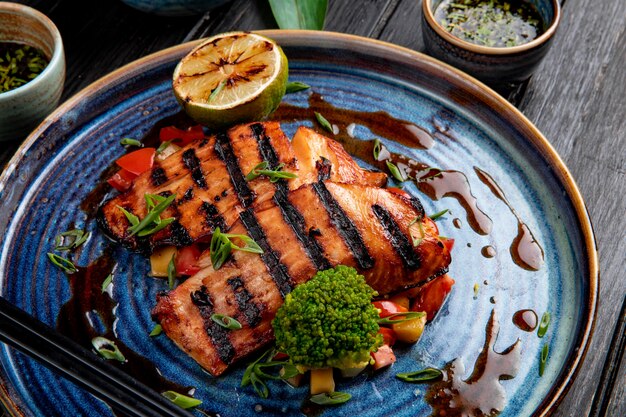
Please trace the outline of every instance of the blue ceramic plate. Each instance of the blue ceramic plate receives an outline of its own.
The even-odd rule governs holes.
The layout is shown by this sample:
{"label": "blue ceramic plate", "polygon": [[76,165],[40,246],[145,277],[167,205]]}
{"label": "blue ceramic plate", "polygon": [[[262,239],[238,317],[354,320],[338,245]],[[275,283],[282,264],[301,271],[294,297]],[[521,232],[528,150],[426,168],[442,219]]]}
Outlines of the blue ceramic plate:
{"label": "blue ceramic plate", "polygon": [[[299,31],[265,33],[280,42],[290,60],[290,78],[311,85],[312,90],[286,96],[285,102],[305,108],[311,91],[322,95],[328,103],[341,108],[368,112],[381,110],[419,126],[435,138],[430,149],[418,149],[383,139],[383,143],[391,150],[432,166],[463,172],[480,209],[494,222],[491,232],[482,235],[470,228],[466,208],[454,197],[444,196],[434,201],[411,185],[406,189],[421,198],[428,214],[447,208],[452,212],[438,222],[442,234],[456,239],[450,274],[457,280],[450,297],[416,346],[398,350],[398,360],[391,369],[339,382],[338,389],[353,394],[351,402],[321,414],[337,416],[426,416],[431,412],[426,397],[429,385],[410,385],[395,378],[395,374],[431,366],[440,368],[456,358],[458,378],[467,379],[485,342],[486,325],[493,310],[501,328],[492,348],[500,353],[518,340],[519,366],[515,378],[500,381],[506,404],[502,416],[547,415],[563,396],[585,353],[596,305],[597,257],[590,223],[580,195],[565,166],[543,136],[521,113],[492,91],[467,76],[424,55],[389,44],[347,35]],[[111,245],[79,205],[96,186],[105,168],[125,151],[119,144],[120,137],[142,137],[159,120],[180,111],[169,86],[174,65],[195,44],[189,43],[157,53],[127,66],[98,81],[65,103],[31,135],[0,177],[0,295],[53,327],[62,308],[72,296],[69,278],[50,264],[45,254],[52,250],[57,233],[77,227],[92,231],[92,236],[74,258],[79,266],[89,265]],[[150,315],[158,291],[166,289],[165,281],[148,277],[148,260],[116,247],[116,276],[112,296],[115,305],[115,330],[119,340],[155,365],[167,380],[196,388],[195,396],[203,400],[203,408],[227,417],[267,415],[300,415],[307,388],[294,389],[281,382],[270,382],[271,397],[263,401],[248,388],[239,388],[243,365],[219,378],[212,378],[164,336],[153,338],[147,336],[153,326]],[[111,416],[108,406],[16,351],[2,345],[0,352],[0,398],[16,416]],[[524,269],[514,262],[512,246],[518,231],[518,219],[525,224],[544,251],[544,264],[537,272]],[[520,309],[551,313],[552,321],[543,340],[514,326],[512,316]],[[513,211],[479,178],[477,168],[488,174],[500,187]],[[551,347],[543,376],[538,375],[540,351],[546,342]],[[363,140],[377,136],[358,123],[350,133]],[[482,256],[486,246],[492,246],[495,257]],[[285,130],[292,135],[296,123],[284,123]],[[101,318],[89,317],[94,326],[102,326]],[[84,317],[70,317],[68,326]],[[109,297],[98,292],[93,297]]]}

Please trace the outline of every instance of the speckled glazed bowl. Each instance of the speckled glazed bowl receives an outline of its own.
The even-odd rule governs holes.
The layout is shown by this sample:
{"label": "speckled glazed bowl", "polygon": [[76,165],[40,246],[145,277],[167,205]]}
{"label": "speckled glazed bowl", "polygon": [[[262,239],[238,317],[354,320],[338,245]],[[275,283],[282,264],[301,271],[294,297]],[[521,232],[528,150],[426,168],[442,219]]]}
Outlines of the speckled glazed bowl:
{"label": "speckled glazed bowl", "polygon": [[231,0],[121,0],[126,4],[141,11],[164,16],[186,16],[203,13],[226,3]]}
{"label": "speckled glazed bowl", "polygon": [[20,87],[0,94],[0,141],[13,140],[18,140],[24,137],[58,106],[65,78],[65,63],[64,50],[60,34],[53,22],[44,15],[36,10],[20,4],[5,2],[0,2],[0,41],[14,41],[36,47],[42,51],[50,61],[47,67],[35,79]]}
{"label": "speckled glazed bowl", "polygon": [[497,87],[523,81],[529,78],[549,49],[560,20],[560,6],[558,0],[529,0],[536,7],[545,24],[545,31],[541,36],[526,44],[513,47],[491,47],[474,44],[463,40],[454,36],[444,29],[435,19],[434,12],[442,0],[422,0],[423,34],[427,52],[431,55],[456,67],[492,86]]}

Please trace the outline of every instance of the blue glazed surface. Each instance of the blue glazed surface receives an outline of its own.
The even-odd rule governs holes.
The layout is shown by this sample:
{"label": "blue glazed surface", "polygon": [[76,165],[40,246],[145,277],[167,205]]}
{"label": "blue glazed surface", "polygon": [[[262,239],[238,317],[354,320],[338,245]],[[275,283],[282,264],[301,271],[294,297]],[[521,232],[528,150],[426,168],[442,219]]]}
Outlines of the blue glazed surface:
{"label": "blue glazed surface", "polygon": [[[424,399],[427,385],[410,385],[395,379],[395,374],[430,366],[439,367],[456,358],[462,358],[468,375],[485,340],[485,326],[493,308],[501,325],[495,348],[500,352],[520,338],[522,346],[522,362],[516,378],[502,382],[509,402],[501,416],[524,416],[540,413],[568,377],[589,328],[594,277],[590,277],[587,221],[575,207],[576,194],[564,179],[559,161],[545,152],[528,123],[501,106],[479,87],[454,75],[450,70],[419,55],[361,39],[312,34],[290,36],[273,33],[290,59],[290,79],[305,82],[334,106],[363,111],[383,110],[400,119],[408,120],[435,134],[435,125],[447,127],[448,136],[437,136],[435,147],[421,151],[384,140],[388,147],[430,165],[465,172],[480,208],[494,221],[493,232],[480,237],[468,226],[463,207],[451,197],[434,202],[415,188],[407,188],[421,199],[428,214],[447,208],[453,213],[438,222],[441,234],[456,239],[450,273],[457,282],[446,304],[415,346],[397,349],[398,360],[391,369],[339,382],[337,390],[350,392],[354,399],[340,407],[324,411],[323,416],[427,416],[431,411]],[[77,265],[86,266],[111,245],[80,209],[80,202],[95,187],[103,170],[125,151],[118,143],[121,137],[141,137],[159,120],[180,110],[170,90],[170,77],[176,62],[191,46],[183,46],[119,73],[67,105],[35,134],[36,140],[22,150],[23,155],[12,161],[0,180],[0,233],[5,237],[0,244],[0,295],[54,327],[60,307],[72,297],[66,276],[48,262],[45,253],[52,250],[55,235],[76,226],[94,233],[75,259]],[[195,396],[203,400],[202,408],[218,412],[223,417],[270,415],[301,415],[300,409],[308,387],[294,389],[281,382],[270,382],[271,398],[264,400],[239,385],[245,364],[218,378],[211,377],[164,336],[149,338],[153,323],[149,315],[157,292],[166,289],[165,281],[148,277],[148,260],[117,247],[114,254],[118,263],[112,295],[117,304],[117,338],[155,364],[167,379],[196,388]],[[16,351],[3,346],[0,352],[0,381],[24,416],[108,416],[113,414],[105,404]],[[526,222],[545,251],[545,266],[538,272],[525,271],[514,264],[508,249],[517,231],[517,221],[504,204],[476,177],[474,166],[484,170],[495,179],[522,220]],[[552,322],[544,340],[516,328],[510,320],[515,311],[525,308],[552,313]],[[543,378],[538,376],[539,353],[544,342],[550,342],[550,357]],[[286,102],[306,107],[309,91],[286,96]],[[493,245],[498,254],[490,260],[479,255],[484,245]],[[357,126],[354,135],[369,140],[374,136],[366,127]],[[296,124],[285,124],[285,131],[292,136]],[[475,300],[473,287],[477,282],[481,287]],[[460,218],[460,229],[453,226],[452,219]]]}

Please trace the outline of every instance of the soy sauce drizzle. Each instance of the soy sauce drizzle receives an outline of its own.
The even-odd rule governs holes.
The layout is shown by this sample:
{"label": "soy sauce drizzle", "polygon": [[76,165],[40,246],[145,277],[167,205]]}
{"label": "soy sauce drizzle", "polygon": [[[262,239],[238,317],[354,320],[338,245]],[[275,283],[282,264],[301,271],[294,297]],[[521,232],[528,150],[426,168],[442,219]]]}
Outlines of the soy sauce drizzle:
{"label": "soy sauce drizzle", "polygon": [[116,267],[115,258],[115,249],[108,247],[102,255],[89,265],[85,267],[79,267],[79,271],[68,276],[72,297],[61,308],[57,318],[57,330],[63,334],[71,338],[84,347],[91,349],[91,340],[98,335],[114,341],[127,360],[123,363],[113,361],[109,362],[157,392],[171,390],[184,394],[189,392],[192,387],[185,387],[168,380],[162,376],[157,368],[146,358],[132,350],[116,337],[115,327],[117,319],[115,312],[117,304],[106,291],[102,293],[102,284],[108,275],[115,272]]}
{"label": "soy sauce drizzle", "polygon": [[535,311],[528,309],[523,309],[515,312],[512,318],[513,323],[519,328],[524,331],[529,332],[534,331],[537,326],[538,322],[538,317]]}
{"label": "soy sauce drizzle", "polygon": [[503,201],[517,220],[518,224],[518,232],[510,247],[510,251],[513,261],[522,268],[531,271],[538,271],[544,263],[544,253],[542,248],[528,227],[521,219],[517,212],[508,201],[503,191],[490,175],[475,166],[474,169],[479,179],[488,186],[494,196]]}
{"label": "soy sauce drizzle", "polygon": [[362,112],[335,107],[324,100],[322,96],[313,92],[309,97],[309,107],[305,108],[283,103],[271,117],[273,120],[286,121],[311,120],[315,123],[314,111],[320,112],[336,129],[333,138],[342,144],[348,153],[374,166],[384,172],[388,172],[385,161],[392,161],[406,177],[415,178],[415,183],[422,192],[435,201],[445,197],[455,198],[466,210],[468,223],[477,234],[488,235],[492,228],[492,221],[478,206],[477,201],[472,192],[466,176],[462,172],[453,170],[440,170],[397,153],[390,152],[383,144],[377,161],[373,156],[374,141],[362,141],[351,136],[352,124],[358,124],[368,127],[374,134],[416,149],[427,149],[435,143],[431,135],[424,129],[404,120],[396,119],[384,112]]}
{"label": "soy sauce drizzle", "polygon": [[521,344],[519,339],[501,353],[496,352],[494,347],[499,331],[499,324],[495,317],[495,312],[493,309],[486,327],[486,337],[484,345],[476,361],[471,375],[464,381],[465,367],[460,357],[444,366],[444,376],[442,381],[434,383],[429,389],[426,395],[426,399],[433,409],[433,415],[451,417],[459,416],[468,417],[494,416],[500,413],[506,405],[506,393],[499,380],[511,379],[515,377],[519,369],[521,357]]}

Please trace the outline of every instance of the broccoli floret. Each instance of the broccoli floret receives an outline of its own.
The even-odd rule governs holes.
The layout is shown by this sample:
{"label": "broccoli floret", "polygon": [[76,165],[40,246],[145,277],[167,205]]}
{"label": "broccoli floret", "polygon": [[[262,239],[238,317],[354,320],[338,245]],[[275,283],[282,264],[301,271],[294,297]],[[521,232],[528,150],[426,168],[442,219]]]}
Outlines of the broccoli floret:
{"label": "broccoli floret", "polygon": [[382,339],[377,321],[379,314],[370,301],[379,294],[366,284],[364,277],[353,268],[345,266],[338,267],[317,273],[311,280],[297,287],[286,297],[273,322],[277,349],[289,355],[290,361],[294,364],[317,368],[334,367],[344,369],[356,367],[370,361],[370,353],[382,345]]}

